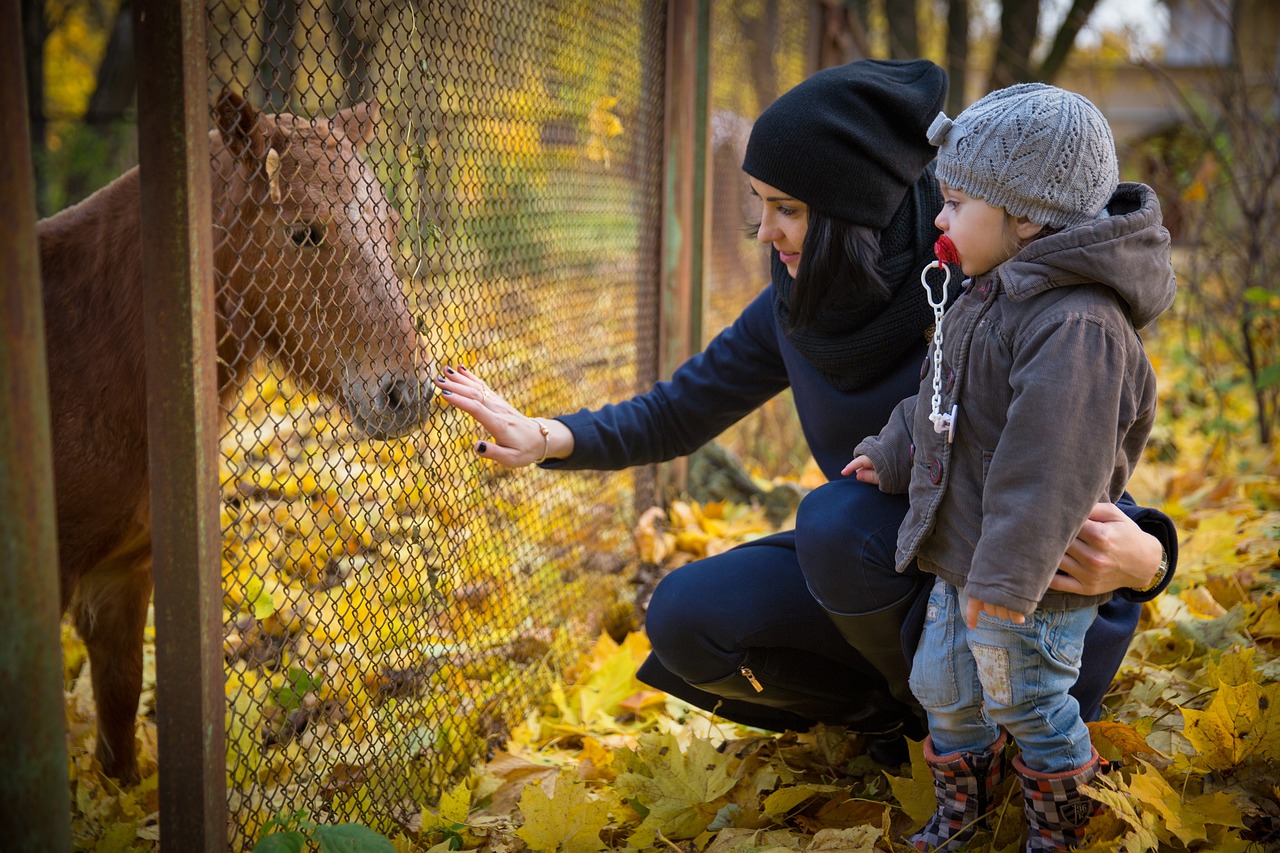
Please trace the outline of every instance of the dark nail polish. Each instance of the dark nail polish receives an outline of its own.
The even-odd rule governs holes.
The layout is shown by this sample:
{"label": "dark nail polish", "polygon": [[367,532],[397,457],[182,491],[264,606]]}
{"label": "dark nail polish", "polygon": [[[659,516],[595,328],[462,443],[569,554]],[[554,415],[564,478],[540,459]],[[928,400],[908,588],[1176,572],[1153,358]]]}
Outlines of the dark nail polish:
{"label": "dark nail polish", "polygon": [[451,391],[447,389],[442,389],[442,394],[445,395],[452,395]]}
{"label": "dark nail polish", "polygon": [[476,451],[477,453],[483,455],[487,450],[487,444],[483,441],[478,444]]}
{"label": "dark nail polish", "polygon": [[455,371],[450,367],[446,367],[446,373],[453,374]]}
{"label": "dark nail polish", "polygon": [[442,376],[437,376],[433,379],[438,383],[442,383],[446,381],[444,377]]}

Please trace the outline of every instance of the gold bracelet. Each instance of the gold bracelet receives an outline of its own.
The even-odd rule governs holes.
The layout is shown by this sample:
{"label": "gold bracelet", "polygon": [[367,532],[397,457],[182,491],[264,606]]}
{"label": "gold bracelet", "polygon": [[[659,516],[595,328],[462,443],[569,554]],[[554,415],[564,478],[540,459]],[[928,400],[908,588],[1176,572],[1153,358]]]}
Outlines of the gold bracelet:
{"label": "gold bracelet", "polygon": [[544,446],[541,458],[537,459],[534,464],[541,464],[546,461],[549,450],[549,437],[550,429],[538,418],[531,418],[538,427],[544,440]]}
{"label": "gold bracelet", "polygon": [[1165,579],[1168,573],[1169,567],[1169,560],[1167,551],[1162,545],[1162,551],[1160,563],[1156,573],[1150,584],[1143,588],[1135,591],[1141,594],[1149,593],[1158,588]]}

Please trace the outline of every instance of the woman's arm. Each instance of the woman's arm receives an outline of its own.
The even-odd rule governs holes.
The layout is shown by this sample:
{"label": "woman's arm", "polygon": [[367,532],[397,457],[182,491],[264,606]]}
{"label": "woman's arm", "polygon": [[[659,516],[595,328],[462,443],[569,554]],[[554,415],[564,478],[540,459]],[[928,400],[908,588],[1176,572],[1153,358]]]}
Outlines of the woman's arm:
{"label": "woman's arm", "polygon": [[1136,602],[1149,601],[1162,592],[1173,578],[1177,557],[1177,536],[1171,520],[1158,510],[1137,506],[1126,493],[1117,504],[1097,503],[1076,538],[1071,542],[1050,587],[1056,590],[1088,595],[1114,591],[1123,598]]}
{"label": "woman's arm", "polygon": [[473,449],[479,455],[512,468],[542,462],[552,469],[613,470],[668,460],[692,452],[789,385],[786,366],[778,350],[773,317],[772,288],[767,288],[746,308],[733,325],[718,334],[703,351],[684,362],[667,381],[658,382],[648,392],[618,403],[549,418],[530,418],[511,406],[471,372],[458,367],[435,381],[444,401],[472,416],[493,439],[473,442]]}

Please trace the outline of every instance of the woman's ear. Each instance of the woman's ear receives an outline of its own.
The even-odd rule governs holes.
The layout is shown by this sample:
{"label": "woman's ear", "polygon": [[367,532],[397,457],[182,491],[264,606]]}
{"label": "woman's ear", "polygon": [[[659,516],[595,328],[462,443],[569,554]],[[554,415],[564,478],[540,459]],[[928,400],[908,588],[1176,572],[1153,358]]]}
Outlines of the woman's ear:
{"label": "woman's ear", "polygon": [[1018,240],[1024,243],[1030,240],[1039,234],[1046,227],[1042,224],[1036,223],[1025,217],[1021,216],[1010,216],[1014,224],[1014,230]]}

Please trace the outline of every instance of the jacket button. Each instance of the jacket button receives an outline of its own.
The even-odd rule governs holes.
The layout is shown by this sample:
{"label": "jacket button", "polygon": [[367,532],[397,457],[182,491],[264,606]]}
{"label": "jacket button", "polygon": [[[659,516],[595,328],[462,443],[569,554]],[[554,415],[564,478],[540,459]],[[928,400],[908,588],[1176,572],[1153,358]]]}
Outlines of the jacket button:
{"label": "jacket button", "polygon": [[935,458],[929,468],[929,476],[932,484],[937,485],[941,483],[943,472],[943,466],[940,460]]}
{"label": "jacket button", "polygon": [[949,368],[947,372],[947,377],[945,385],[945,389],[949,394],[952,390],[955,382],[955,372]]}

